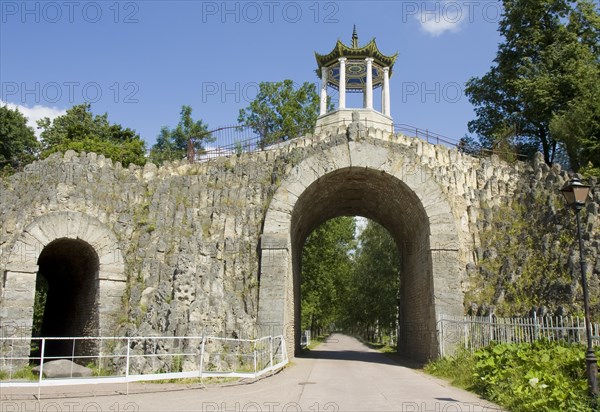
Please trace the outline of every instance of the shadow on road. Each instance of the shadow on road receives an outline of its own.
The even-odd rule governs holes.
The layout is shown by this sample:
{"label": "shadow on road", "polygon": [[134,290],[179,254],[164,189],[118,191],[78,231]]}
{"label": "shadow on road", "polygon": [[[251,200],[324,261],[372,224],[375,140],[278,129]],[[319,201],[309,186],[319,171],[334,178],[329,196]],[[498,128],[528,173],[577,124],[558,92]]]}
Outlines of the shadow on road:
{"label": "shadow on road", "polygon": [[382,353],[347,350],[314,350],[312,351],[306,351],[298,355],[297,357],[311,359],[320,359],[339,360],[385,364],[399,366],[401,366]]}
{"label": "shadow on road", "polygon": [[404,367],[411,369],[422,369],[424,364],[396,353],[386,353],[368,352],[349,350],[314,350],[312,351],[304,351],[296,356],[300,358],[313,359],[343,360],[347,361],[364,362]]}
{"label": "shadow on road", "polygon": [[[412,369],[422,369],[424,364],[409,357],[398,353],[387,353],[368,351],[365,347],[365,350],[338,350],[328,349],[322,345],[312,350],[304,350],[295,357],[310,359],[319,359],[338,360],[373,363],[406,367]],[[373,345],[362,343],[364,345],[372,349],[378,349]],[[329,343],[326,339],[325,343]]]}

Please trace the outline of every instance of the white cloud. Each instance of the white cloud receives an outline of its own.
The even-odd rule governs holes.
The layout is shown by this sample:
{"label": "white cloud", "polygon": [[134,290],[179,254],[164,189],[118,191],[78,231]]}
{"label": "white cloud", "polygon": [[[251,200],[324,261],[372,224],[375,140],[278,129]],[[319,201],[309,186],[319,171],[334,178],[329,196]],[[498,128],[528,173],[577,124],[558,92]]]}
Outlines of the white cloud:
{"label": "white cloud", "polygon": [[36,105],[31,107],[5,102],[0,99],[0,106],[7,105],[11,109],[18,109],[28,120],[28,125],[34,129],[35,133],[38,138],[41,131],[37,127],[37,120],[47,117],[52,120],[57,117],[65,114],[67,110],[60,109],[53,107],[49,107],[40,105]]}
{"label": "white cloud", "polygon": [[422,30],[434,37],[437,37],[447,32],[453,33],[460,31],[462,22],[468,19],[468,11],[462,8],[459,2],[446,0],[434,2],[432,7],[428,7],[424,4],[433,4],[431,3],[423,3],[419,12],[415,17],[419,22]]}
{"label": "white cloud", "polygon": [[368,223],[368,219],[364,217],[360,216],[356,216],[354,217],[355,221],[355,238],[358,238],[360,235],[365,229]]}

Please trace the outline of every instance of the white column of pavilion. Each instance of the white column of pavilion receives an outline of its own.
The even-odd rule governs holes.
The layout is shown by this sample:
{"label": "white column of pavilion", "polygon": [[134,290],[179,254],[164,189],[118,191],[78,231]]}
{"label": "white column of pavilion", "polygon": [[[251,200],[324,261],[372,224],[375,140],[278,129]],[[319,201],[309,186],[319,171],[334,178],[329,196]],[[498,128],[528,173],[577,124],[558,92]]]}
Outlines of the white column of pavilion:
{"label": "white column of pavilion", "polygon": [[320,105],[320,115],[322,115],[326,114],[327,108],[327,91],[328,75],[328,71],[327,67],[322,67],[321,70],[321,82]]}
{"label": "white column of pavilion", "polygon": [[365,58],[367,74],[366,72],[365,98],[366,102],[365,103],[365,108],[369,109],[373,109],[373,85],[372,70],[372,66],[373,58]]}
{"label": "white column of pavilion", "polygon": [[[347,58],[343,57],[338,59],[339,63],[339,96],[338,109],[346,109],[346,64]],[[373,97],[372,58],[366,58],[366,79],[364,101],[364,108],[373,109]],[[383,80],[381,108],[383,114],[389,116],[391,112],[390,101],[389,67],[383,67]],[[328,67],[321,67],[321,82],[320,105],[320,115],[326,114],[327,108]]]}
{"label": "white column of pavilion", "polygon": [[390,96],[389,73],[389,67],[383,67],[383,78],[382,101],[382,111],[384,115],[390,116],[391,111],[390,104]]}
{"label": "white column of pavilion", "polygon": [[340,67],[339,68],[339,98],[338,109],[346,109],[346,62],[347,58],[342,57],[338,59]]}
{"label": "white column of pavilion", "polygon": [[386,87],[382,86],[381,95],[381,111],[384,115],[385,113],[385,88]]}

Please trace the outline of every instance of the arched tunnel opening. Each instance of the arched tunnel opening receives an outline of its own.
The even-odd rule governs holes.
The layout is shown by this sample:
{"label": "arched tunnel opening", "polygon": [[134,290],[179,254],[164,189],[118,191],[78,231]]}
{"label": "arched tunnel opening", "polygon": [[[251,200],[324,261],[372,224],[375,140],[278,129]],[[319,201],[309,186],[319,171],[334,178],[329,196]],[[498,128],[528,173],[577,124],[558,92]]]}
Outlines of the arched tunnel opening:
{"label": "arched tunnel opening", "polygon": [[387,173],[367,168],[349,167],[332,172],[322,177],[307,187],[297,200],[292,213],[291,229],[292,263],[294,286],[294,310],[295,350],[299,353],[301,340],[301,295],[302,250],[308,236],[323,222],[339,216],[363,216],[378,223],[389,231],[397,246],[400,258],[398,303],[399,311],[398,351],[413,358],[423,360],[437,356],[437,337],[435,333],[435,315],[429,219],[418,196],[401,180]]}
{"label": "arched tunnel opening", "polygon": [[[77,239],[62,238],[49,243],[42,251],[38,259],[38,267],[32,337],[76,337],[97,336],[99,331],[99,311],[98,307],[99,295],[99,258],[93,247],[84,241]],[[94,354],[96,343],[92,340],[76,340],[72,339],[58,340],[49,339],[45,342],[44,358],[70,358],[74,356],[88,356]],[[31,357],[39,357],[41,348],[39,339],[32,339]],[[73,361],[84,364],[90,359],[80,358]]]}

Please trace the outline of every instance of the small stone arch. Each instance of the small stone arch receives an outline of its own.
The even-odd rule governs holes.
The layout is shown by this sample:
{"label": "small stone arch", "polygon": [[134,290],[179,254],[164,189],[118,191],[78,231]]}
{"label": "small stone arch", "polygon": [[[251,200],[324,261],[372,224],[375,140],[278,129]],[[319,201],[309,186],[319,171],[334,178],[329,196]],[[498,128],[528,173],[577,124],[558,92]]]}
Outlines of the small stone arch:
{"label": "small stone arch", "polygon": [[401,350],[412,357],[422,360],[436,357],[439,349],[436,330],[436,317],[440,314],[462,315],[463,297],[460,284],[462,271],[458,230],[450,202],[427,168],[421,164],[418,157],[408,149],[370,141],[343,141],[302,160],[283,178],[267,210],[261,240],[261,260],[259,293],[258,324],[264,331],[285,333],[290,354],[299,345],[299,279],[301,250],[305,239],[316,226],[326,220],[341,215],[361,215],[375,220],[387,228],[395,239],[401,253],[408,257],[403,264],[403,271],[408,272],[404,295],[407,301],[405,309],[401,308]]}
{"label": "small stone arch", "polygon": [[[8,257],[3,276],[0,319],[5,336],[31,337],[36,280],[40,268],[39,264],[54,258],[59,254],[65,255],[65,248],[80,248],[75,254],[86,254],[92,261],[94,281],[97,285],[96,313],[97,321],[96,333],[102,336],[114,335],[115,319],[116,315],[122,312],[122,297],[126,288],[126,277],[123,256],[119,243],[114,233],[98,220],[88,215],[78,212],[56,212],[38,217],[24,229],[15,242]],[[29,340],[25,339],[13,349],[28,357],[29,351]]]}

